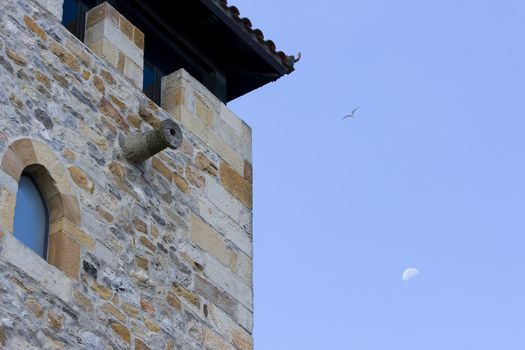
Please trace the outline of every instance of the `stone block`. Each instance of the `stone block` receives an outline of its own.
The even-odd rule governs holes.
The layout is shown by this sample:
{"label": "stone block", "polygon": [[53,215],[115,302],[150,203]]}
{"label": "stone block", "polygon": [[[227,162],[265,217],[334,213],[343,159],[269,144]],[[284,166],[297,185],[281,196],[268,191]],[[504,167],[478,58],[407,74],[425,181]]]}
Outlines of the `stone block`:
{"label": "stone block", "polygon": [[204,199],[200,199],[198,205],[199,212],[200,216],[219,232],[221,233],[230,241],[241,250],[249,257],[253,256],[253,251],[251,239],[245,230],[234,220],[209,201]]}
{"label": "stone block", "polygon": [[128,20],[116,11],[110,4],[106,2],[88,11],[87,18],[85,36],[85,44],[100,56],[104,58],[113,66],[134,83],[137,87],[142,88],[144,59],[144,34]]}
{"label": "stone block", "polygon": [[[241,174],[243,170],[243,157],[241,153],[241,146],[236,150],[226,141],[214,127],[214,121],[217,114],[215,111],[221,108],[221,102],[185,71],[181,69],[167,76],[162,79],[162,107],[169,113],[182,123],[184,127],[198,138],[205,144],[216,152]],[[240,143],[240,136],[236,136],[231,139],[238,138],[237,143]],[[251,158],[251,145],[248,152]]]}
{"label": "stone block", "polygon": [[64,230],[49,234],[49,244],[48,259],[49,263],[55,266],[62,271],[68,276],[75,279],[79,279],[80,257],[80,244],[73,240]]}
{"label": "stone block", "polygon": [[61,218],[51,223],[50,230],[50,234],[58,233],[62,232],[67,234],[71,238],[75,240],[83,246],[91,250],[95,247],[95,242],[91,236],[86,233],[66,218]]}
{"label": "stone block", "polygon": [[14,220],[15,209],[16,203],[16,195],[4,188],[0,188],[0,228],[7,232],[13,232]]}
{"label": "stone block", "polygon": [[233,169],[228,163],[222,162],[220,166],[220,174],[221,182],[225,189],[242,203],[248,208],[251,209],[252,207],[252,183],[244,178],[244,177]]}
{"label": "stone block", "polygon": [[221,264],[213,263],[206,263],[204,269],[205,275],[215,286],[221,289],[229,295],[240,304],[250,310],[253,310],[253,297],[252,286],[247,284],[236,274],[226,267]]}
{"label": "stone block", "polygon": [[[2,246],[3,249],[0,252],[0,256],[3,260],[16,267],[37,281],[44,288],[68,304],[72,299],[71,291],[74,283],[71,278],[67,277],[65,273],[48,264],[47,262],[19,241],[11,234],[6,234]],[[74,250],[71,254],[75,254]]]}
{"label": "stone block", "polygon": [[199,217],[192,215],[191,220],[191,241],[226,266],[229,266],[229,259],[228,250],[223,236],[222,236],[210,226],[206,223],[202,221]]}
{"label": "stone block", "polygon": [[236,319],[237,309],[237,302],[233,298],[223,291],[218,288],[207,280],[198,275],[195,278],[195,291],[199,294],[218,307],[233,318]]}

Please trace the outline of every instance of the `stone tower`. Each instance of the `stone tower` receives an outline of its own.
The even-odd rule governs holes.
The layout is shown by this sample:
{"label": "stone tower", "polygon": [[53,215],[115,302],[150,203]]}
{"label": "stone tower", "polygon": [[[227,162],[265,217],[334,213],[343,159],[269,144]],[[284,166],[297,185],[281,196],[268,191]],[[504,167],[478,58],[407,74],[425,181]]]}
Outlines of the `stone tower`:
{"label": "stone tower", "polygon": [[[0,349],[252,349],[253,309],[252,272],[252,168],[250,128],[227,107],[226,102],[293,71],[294,57],[275,51],[275,46],[224,0],[159,1],[116,0],[107,2],[95,0],[2,0],[0,19]],[[29,235],[42,235],[45,245],[42,254],[25,244],[19,226],[36,219],[18,202],[22,176],[29,178],[37,187],[47,212],[42,232],[30,231]]]}

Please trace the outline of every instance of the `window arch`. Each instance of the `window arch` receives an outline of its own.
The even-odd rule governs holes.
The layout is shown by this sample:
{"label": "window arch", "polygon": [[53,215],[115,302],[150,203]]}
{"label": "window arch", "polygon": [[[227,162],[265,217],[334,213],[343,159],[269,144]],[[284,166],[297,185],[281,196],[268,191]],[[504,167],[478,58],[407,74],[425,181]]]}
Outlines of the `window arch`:
{"label": "window arch", "polygon": [[[32,139],[25,138],[14,141],[6,150],[1,161],[1,169],[14,180],[23,191],[28,184],[26,177],[29,177],[40,193],[47,207],[47,244],[42,243],[42,254],[18,237],[18,224],[13,224],[18,199],[17,190],[0,198],[0,206],[3,211],[0,216],[0,228],[11,234],[42,257],[46,257],[49,264],[53,265],[70,277],[78,279],[79,277],[81,242],[88,240],[87,236],[80,228],[81,223],[80,208],[69,177],[60,161],[46,144]],[[92,249],[92,243],[87,249]],[[15,195],[17,200],[12,200]],[[19,208],[23,207],[22,203]]]}
{"label": "window arch", "polygon": [[28,169],[23,172],[20,178],[16,200],[16,204],[14,220],[14,236],[32,250],[43,258],[47,260],[48,250],[49,216],[47,204],[39,187]]}

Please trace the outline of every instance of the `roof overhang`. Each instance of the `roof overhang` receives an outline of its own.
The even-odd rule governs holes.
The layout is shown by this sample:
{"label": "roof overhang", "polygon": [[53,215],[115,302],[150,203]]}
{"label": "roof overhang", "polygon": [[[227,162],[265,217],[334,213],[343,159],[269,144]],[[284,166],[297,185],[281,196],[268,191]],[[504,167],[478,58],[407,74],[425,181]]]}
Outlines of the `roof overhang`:
{"label": "roof overhang", "polygon": [[150,17],[150,22],[157,26],[166,38],[173,41],[195,62],[210,74],[217,74],[226,82],[226,100],[230,101],[292,72],[294,68],[295,58],[275,49],[275,44],[269,40],[265,40],[261,30],[252,28],[251,22],[246,18],[240,18],[238,9],[233,6],[229,6],[225,0],[180,0],[176,1],[154,0],[128,0],[141,10],[143,15]]}

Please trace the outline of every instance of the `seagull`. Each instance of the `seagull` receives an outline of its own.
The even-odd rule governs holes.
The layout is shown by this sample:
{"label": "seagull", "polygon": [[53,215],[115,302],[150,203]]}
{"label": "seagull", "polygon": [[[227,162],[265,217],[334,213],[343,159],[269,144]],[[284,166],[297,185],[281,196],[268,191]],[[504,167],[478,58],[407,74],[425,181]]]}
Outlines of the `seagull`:
{"label": "seagull", "polygon": [[349,118],[349,117],[354,118],[355,118],[355,114],[354,116],[355,112],[360,108],[358,107],[356,107],[351,113],[347,115],[342,118],[343,120]]}

